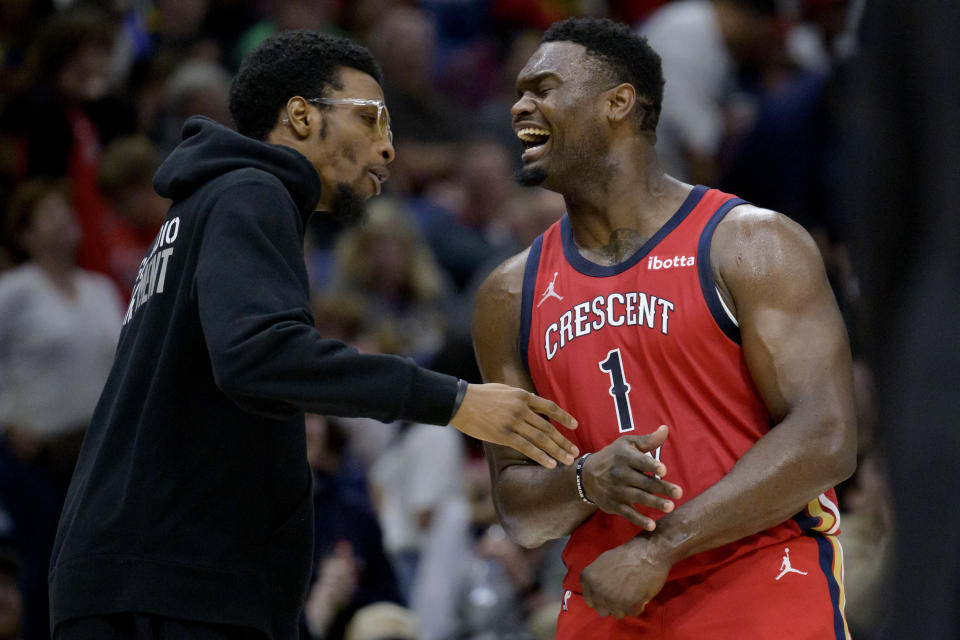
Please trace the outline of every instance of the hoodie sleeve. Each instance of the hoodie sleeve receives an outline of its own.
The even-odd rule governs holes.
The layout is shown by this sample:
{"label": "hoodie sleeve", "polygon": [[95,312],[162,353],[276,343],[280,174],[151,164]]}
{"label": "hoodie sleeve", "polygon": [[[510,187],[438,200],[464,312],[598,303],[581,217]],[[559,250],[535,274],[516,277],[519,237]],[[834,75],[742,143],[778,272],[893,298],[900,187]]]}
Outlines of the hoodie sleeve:
{"label": "hoodie sleeve", "polygon": [[314,327],[297,210],[281,182],[265,174],[261,180],[247,179],[226,189],[212,206],[205,228],[196,270],[196,286],[200,320],[217,386],[243,409],[267,415],[285,415],[301,409],[325,415],[373,417],[384,421],[407,419],[430,424],[446,424],[451,416],[457,389],[457,379],[418,367],[411,360],[385,355],[365,355],[337,340],[324,339]]}

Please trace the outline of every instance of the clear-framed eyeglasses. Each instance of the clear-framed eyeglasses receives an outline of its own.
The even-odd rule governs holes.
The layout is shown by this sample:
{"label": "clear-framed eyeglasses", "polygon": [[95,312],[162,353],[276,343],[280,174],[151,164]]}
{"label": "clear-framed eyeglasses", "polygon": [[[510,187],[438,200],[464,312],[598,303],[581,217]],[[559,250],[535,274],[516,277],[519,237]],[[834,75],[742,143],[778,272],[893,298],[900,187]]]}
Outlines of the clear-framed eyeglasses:
{"label": "clear-framed eyeglasses", "polygon": [[376,124],[377,130],[380,136],[392,144],[393,138],[392,130],[390,124],[390,118],[388,110],[383,100],[364,99],[356,98],[315,98],[306,100],[307,102],[319,104],[334,105],[343,105],[355,107],[359,107],[376,108]]}

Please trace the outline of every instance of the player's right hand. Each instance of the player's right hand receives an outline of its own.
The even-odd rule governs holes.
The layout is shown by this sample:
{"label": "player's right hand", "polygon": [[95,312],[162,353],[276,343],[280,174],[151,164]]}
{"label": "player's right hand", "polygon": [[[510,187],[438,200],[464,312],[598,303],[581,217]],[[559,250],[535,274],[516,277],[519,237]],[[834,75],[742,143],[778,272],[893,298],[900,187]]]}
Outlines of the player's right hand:
{"label": "player's right hand", "polygon": [[527,391],[498,383],[470,384],[460,407],[450,424],[460,431],[477,439],[513,448],[545,467],[554,468],[557,463],[572,464],[579,452],[576,446],[563,437],[547,418],[551,418],[567,428],[573,429],[577,428],[577,421],[554,403]]}
{"label": "player's right hand", "polygon": [[622,516],[634,524],[648,531],[653,531],[656,525],[655,521],[639,512],[635,505],[639,504],[664,512],[671,512],[676,506],[670,498],[680,498],[683,490],[677,485],[661,480],[667,473],[666,466],[647,453],[656,450],[668,437],[668,427],[662,424],[656,431],[645,435],[630,435],[622,436],[602,449],[590,455],[584,462],[582,469],[583,494],[604,512]]}

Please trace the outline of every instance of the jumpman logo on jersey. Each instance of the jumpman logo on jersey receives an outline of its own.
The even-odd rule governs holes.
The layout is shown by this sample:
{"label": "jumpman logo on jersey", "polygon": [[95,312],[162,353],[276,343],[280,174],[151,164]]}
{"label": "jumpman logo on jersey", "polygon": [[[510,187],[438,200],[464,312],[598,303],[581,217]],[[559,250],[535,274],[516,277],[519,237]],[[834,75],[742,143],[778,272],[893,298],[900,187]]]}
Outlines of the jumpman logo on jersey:
{"label": "jumpman logo on jersey", "polygon": [[788,573],[796,573],[802,575],[807,575],[807,572],[794,569],[791,565],[789,557],[790,548],[785,548],[785,552],[780,569],[781,573],[777,576],[776,580],[779,580]]}
{"label": "jumpman logo on jersey", "polygon": [[558,295],[555,290],[555,286],[556,280],[558,276],[558,272],[555,272],[553,279],[544,292],[537,306],[538,308],[550,297],[554,297],[561,301],[563,300],[563,296]]}
{"label": "jumpman logo on jersey", "polygon": [[568,600],[572,595],[572,591],[566,590],[563,596],[562,605],[562,611],[568,611]]}

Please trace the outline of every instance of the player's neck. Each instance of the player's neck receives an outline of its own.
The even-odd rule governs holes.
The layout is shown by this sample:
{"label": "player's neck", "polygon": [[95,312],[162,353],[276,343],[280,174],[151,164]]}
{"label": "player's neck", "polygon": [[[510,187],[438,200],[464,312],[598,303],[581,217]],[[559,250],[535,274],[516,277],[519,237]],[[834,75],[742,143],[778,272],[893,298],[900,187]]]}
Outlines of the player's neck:
{"label": "player's neck", "polygon": [[652,151],[638,162],[623,163],[604,180],[587,180],[564,193],[567,209],[573,228],[575,239],[580,248],[588,250],[606,247],[626,230],[639,239],[649,238],[669,219],[689,192],[690,187],[665,174]]}

